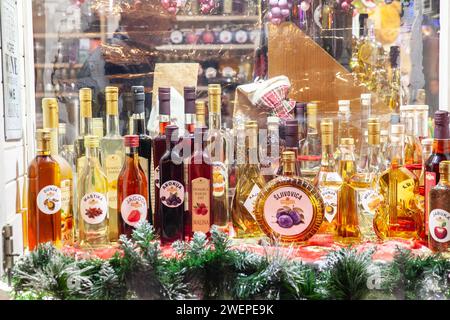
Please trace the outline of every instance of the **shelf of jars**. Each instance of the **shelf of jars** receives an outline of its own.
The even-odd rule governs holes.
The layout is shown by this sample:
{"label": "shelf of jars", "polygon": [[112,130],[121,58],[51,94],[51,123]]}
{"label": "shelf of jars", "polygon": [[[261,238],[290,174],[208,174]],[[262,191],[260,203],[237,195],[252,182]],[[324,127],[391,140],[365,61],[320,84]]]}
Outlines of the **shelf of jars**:
{"label": "shelf of jars", "polygon": [[176,15],[176,22],[200,22],[204,23],[217,22],[243,22],[247,23],[251,22],[255,23],[260,21],[260,17],[256,15]]}

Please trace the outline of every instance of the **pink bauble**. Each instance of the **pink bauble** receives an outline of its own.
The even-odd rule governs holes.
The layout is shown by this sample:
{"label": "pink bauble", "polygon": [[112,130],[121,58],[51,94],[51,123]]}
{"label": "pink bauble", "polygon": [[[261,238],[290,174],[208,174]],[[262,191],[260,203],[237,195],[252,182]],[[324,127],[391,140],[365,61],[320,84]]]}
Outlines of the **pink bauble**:
{"label": "pink bauble", "polygon": [[281,23],[281,19],[279,18],[274,18],[270,21],[275,24],[280,24]]}
{"label": "pink bauble", "polygon": [[275,7],[273,6],[278,6],[278,0],[270,0],[269,3],[270,6]]}
{"label": "pink bauble", "polygon": [[165,9],[168,9],[170,6],[170,0],[161,0],[162,7]]}
{"label": "pink bauble", "polygon": [[290,10],[288,9],[281,9],[281,16],[284,17],[288,17],[290,14]]}
{"label": "pink bauble", "polygon": [[341,7],[342,9],[347,11],[348,9],[349,11],[350,6],[347,2],[343,2],[341,5]]}
{"label": "pink bauble", "polygon": [[288,8],[288,1],[286,0],[279,0],[278,2],[278,6],[282,9]]}
{"label": "pink bauble", "polygon": [[281,9],[278,7],[273,7],[271,10],[272,16],[275,18],[277,18],[281,16]]}

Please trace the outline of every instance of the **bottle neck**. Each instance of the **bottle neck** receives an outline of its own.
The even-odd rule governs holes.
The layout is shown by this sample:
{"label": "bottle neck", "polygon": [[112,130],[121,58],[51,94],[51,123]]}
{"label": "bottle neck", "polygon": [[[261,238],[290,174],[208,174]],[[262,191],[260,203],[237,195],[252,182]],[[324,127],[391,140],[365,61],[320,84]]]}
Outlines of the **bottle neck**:
{"label": "bottle neck", "polygon": [[134,160],[134,161],[136,165],[139,161],[138,147],[126,147],[125,153],[126,151],[126,156]]}
{"label": "bottle neck", "polygon": [[282,171],[282,175],[284,176],[291,177],[295,175],[296,170],[295,165],[295,161],[285,161],[283,162]]}
{"label": "bottle neck", "polygon": [[334,169],[335,167],[334,148],[333,143],[328,143],[330,144],[322,144],[322,151],[321,164],[322,168],[327,168]]}
{"label": "bottle neck", "polygon": [[259,164],[258,157],[258,140],[257,135],[253,134],[247,137],[247,142],[246,147],[247,145],[248,152],[246,152],[246,159],[245,163],[251,165],[257,165]]}
{"label": "bottle neck", "polygon": [[450,175],[448,174],[440,174],[440,178],[439,183],[442,184],[449,185],[450,183]]}
{"label": "bottle neck", "polygon": [[91,167],[95,166],[99,166],[99,148],[97,147],[89,147],[87,148],[86,149],[86,156],[88,160]]}
{"label": "bottle neck", "polygon": [[317,129],[317,114],[315,113],[308,113],[307,116],[308,130],[308,134],[315,134],[318,132]]}
{"label": "bottle neck", "polygon": [[66,137],[65,133],[62,133],[58,132],[58,148],[59,150],[63,150],[64,146],[67,144],[66,141]]}
{"label": "bottle neck", "polygon": [[135,135],[141,135],[145,134],[146,130],[145,125],[145,113],[136,114],[136,113],[132,115],[133,126],[133,130],[132,134]]}
{"label": "bottle neck", "polygon": [[212,112],[209,115],[209,123],[210,129],[215,130],[220,130],[221,128],[221,115],[220,113]]}
{"label": "bottle neck", "polygon": [[54,156],[59,154],[58,147],[58,130],[55,128],[51,128],[50,131],[51,136],[50,145],[50,152],[52,156]]}
{"label": "bottle neck", "polygon": [[93,122],[92,117],[87,117],[81,116],[80,123],[80,136],[92,135],[93,133]]}
{"label": "bottle neck", "polygon": [[196,116],[195,114],[187,113],[185,115],[185,127],[186,131],[190,133],[194,133],[195,127],[195,122]]}
{"label": "bottle neck", "polygon": [[391,166],[397,167],[398,166],[403,166],[404,164],[404,138],[401,134],[401,136],[395,136],[391,139],[393,140],[391,146]]}
{"label": "bottle neck", "polygon": [[117,115],[111,114],[107,114],[106,124],[107,134],[108,135],[119,135],[119,120]]}

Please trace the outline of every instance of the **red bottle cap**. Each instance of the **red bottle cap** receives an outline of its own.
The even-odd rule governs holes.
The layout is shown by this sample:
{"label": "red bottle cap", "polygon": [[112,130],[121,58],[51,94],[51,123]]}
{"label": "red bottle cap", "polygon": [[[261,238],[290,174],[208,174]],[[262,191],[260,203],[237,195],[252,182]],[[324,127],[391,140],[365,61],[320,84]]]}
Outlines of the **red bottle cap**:
{"label": "red bottle cap", "polygon": [[126,147],[139,147],[139,136],[137,135],[126,135],[124,138],[124,143]]}

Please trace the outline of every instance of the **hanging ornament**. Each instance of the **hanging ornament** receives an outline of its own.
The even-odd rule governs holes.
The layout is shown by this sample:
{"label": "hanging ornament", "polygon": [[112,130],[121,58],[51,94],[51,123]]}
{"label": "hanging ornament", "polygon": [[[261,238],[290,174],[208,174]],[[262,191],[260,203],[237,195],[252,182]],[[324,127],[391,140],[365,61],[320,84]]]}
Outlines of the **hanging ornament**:
{"label": "hanging ornament", "polygon": [[214,10],[218,5],[219,4],[215,1],[217,0],[199,0],[200,8],[200,12],[203,14],[209,14],[213,12]]}
{"label": "hanging ornament", "polygon": [[267,19],[271,22],[275,24],[279,24],[283,21],[286,21],[290,17],[292,8],[293,8],[293,0],[269,0],[269,9],[270,9],[267,15]]}
{"label": "hanging ornament", "polygon": [[177,14],[180,9],[186,5],[186,0],[161,0],[161,4],[164,9],[169,13],[174,15]]}

